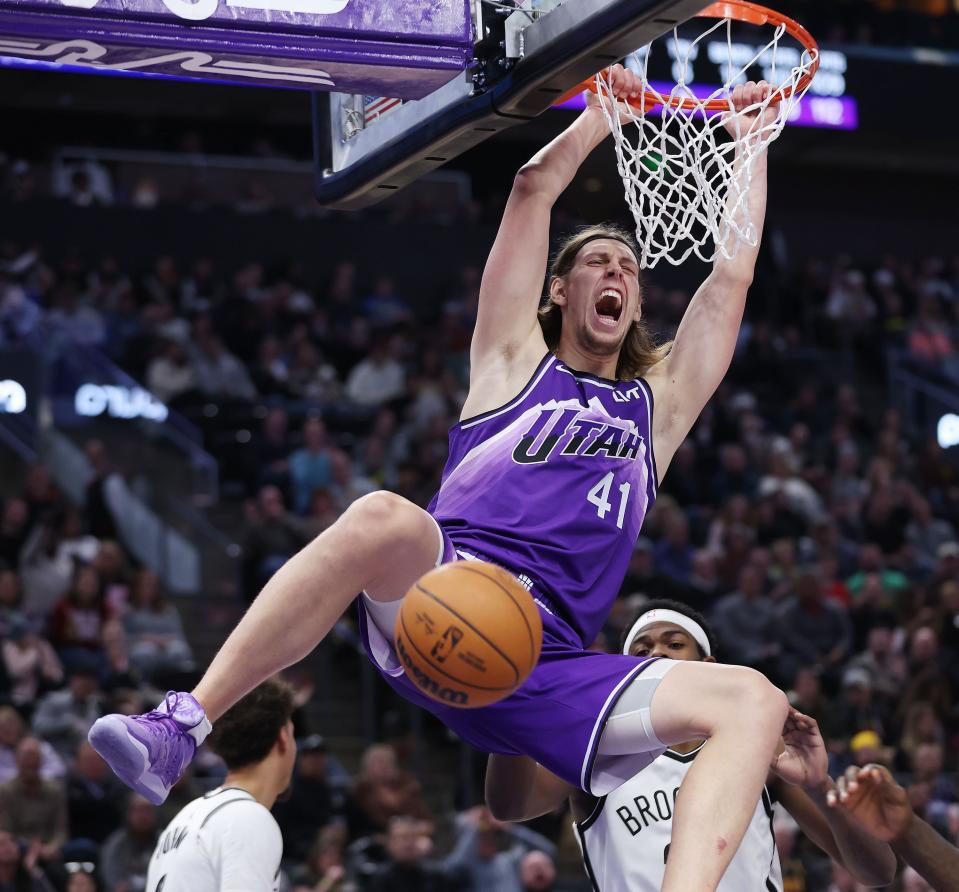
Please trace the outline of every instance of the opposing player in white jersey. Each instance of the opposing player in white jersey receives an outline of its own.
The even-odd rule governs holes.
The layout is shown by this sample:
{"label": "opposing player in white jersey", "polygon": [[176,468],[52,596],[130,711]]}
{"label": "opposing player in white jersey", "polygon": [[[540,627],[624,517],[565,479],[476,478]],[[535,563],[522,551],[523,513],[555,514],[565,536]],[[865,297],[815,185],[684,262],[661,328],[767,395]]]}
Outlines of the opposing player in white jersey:
{"label": "opposing player in white jersey", "polygon": [[[502,820],[527,820],[554,809],[569,797],[576,833],[593,889],[602,892],[657,892],[661,887],[671,841],[674,806],[683,781],[705,741],[695,740],[672,746],[640,772],[605,797],[595,798],[561,780],[527,757],[490,756],[486,785],[488,803],[495,817]],[[892,880],[897,862],[891,851],[827,806],[826,796],[835,787],[827,772],[827,755],[816,721],[793,710],[786,735],[791,748],[801,755],[801,765],[794,765],[785,779],[771,772],[745,834],[718,887],[718,892],[783,891],[782,876],[772,828],[773,806],[777,801],[796,820],[802,830],[823,850],[867,886],[883,886]],[[713,633],[702,616],[684,604],[664,598],[648,602],[627,629],[622,648],[624,654],[679,660],[715,662]]]}
{"label": "opposing player in white jersey", "polygon": [[224,760],[229,771],[223,785],[186,805],[166,827],[150,860],[146,892],[277,892],[280,886],[281,832],[270,811],[277,797],[290,785],[296,754],[292,720],[293,694],[288,685],[272,678],[254,689],[221,717],[207,742]]}

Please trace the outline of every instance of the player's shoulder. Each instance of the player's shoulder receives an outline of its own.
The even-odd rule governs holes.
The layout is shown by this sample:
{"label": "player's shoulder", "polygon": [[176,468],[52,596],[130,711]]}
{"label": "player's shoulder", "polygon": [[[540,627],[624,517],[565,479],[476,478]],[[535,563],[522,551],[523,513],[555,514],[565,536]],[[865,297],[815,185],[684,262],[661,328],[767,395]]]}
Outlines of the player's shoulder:
{"label": "player's shoulder", "polygon": [[202,827],[215,827],[220,831],[246,833],[251,830],[260,832],[278,830],[278,826],[270,811],[246,791],[235,788],[220,788],[195,801],[191,805],[198,803],[202,816]]}

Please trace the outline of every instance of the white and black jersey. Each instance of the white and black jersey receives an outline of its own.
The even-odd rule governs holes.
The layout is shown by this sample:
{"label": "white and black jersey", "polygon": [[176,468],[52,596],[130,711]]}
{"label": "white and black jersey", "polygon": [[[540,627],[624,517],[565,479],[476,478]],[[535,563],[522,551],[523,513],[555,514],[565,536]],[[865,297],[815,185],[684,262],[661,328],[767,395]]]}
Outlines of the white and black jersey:
{"label": "white and black jersey", "polygon": [[[684,756],[669,749],[642,771],[596,803],[591,815],[574,825],[592,887],[597,892],[659,892],[665,871],[665,863],[672,835],[672,821],[676,794],[700,748]],[[783,884],[779,858],[772,829],[773,806],[765,787],[741,843],[719,885],[717,892],[782,892]]]}
{"label": "white and black jersey", "polygon": [[245,790],[231,787],[221,787],[191,802],[180,811],[163,832],[150,861],[147,879],[147,892],[278,892],[282,841],[280,829],[270,812]]}

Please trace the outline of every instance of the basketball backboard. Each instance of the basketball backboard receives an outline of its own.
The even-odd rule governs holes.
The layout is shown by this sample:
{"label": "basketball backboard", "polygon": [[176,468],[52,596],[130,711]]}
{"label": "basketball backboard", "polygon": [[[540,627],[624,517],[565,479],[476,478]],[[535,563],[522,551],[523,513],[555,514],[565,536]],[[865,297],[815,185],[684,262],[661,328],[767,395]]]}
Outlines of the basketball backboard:
{"label": "basketball backboard", "polygon": [[537,116],[578,83],[701,11],[704,0],[567,0],[552,8],[517,8],[517,3],[498,0],[472,0],[473,53],[463,73],[422,99],[400,102],[379,96],[331,92],[313,95],[316,195],[321,205],[342,209],[356,209],[373,204],[495,134]]}

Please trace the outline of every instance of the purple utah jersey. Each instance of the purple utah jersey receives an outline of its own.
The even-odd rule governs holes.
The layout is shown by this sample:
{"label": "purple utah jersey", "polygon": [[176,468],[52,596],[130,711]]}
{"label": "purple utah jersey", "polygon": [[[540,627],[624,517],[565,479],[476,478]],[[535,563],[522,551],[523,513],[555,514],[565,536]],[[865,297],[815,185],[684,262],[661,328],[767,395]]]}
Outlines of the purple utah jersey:
{"label": "purple utah jersey", "polygon": [[449,431],[450,450],[441,485],[428,510],[452,539],[460,556],[474,556],[503,566],[519,578],[543,608],[574,630],[580,646],[588,648],[601,628],[623,580],[643,520],[656,495],[656,478],[651,439],[653,400],[649,385],[642,379],[618,382],[574,371],[549,352],[519,395],[503,407],[460,422]]}

